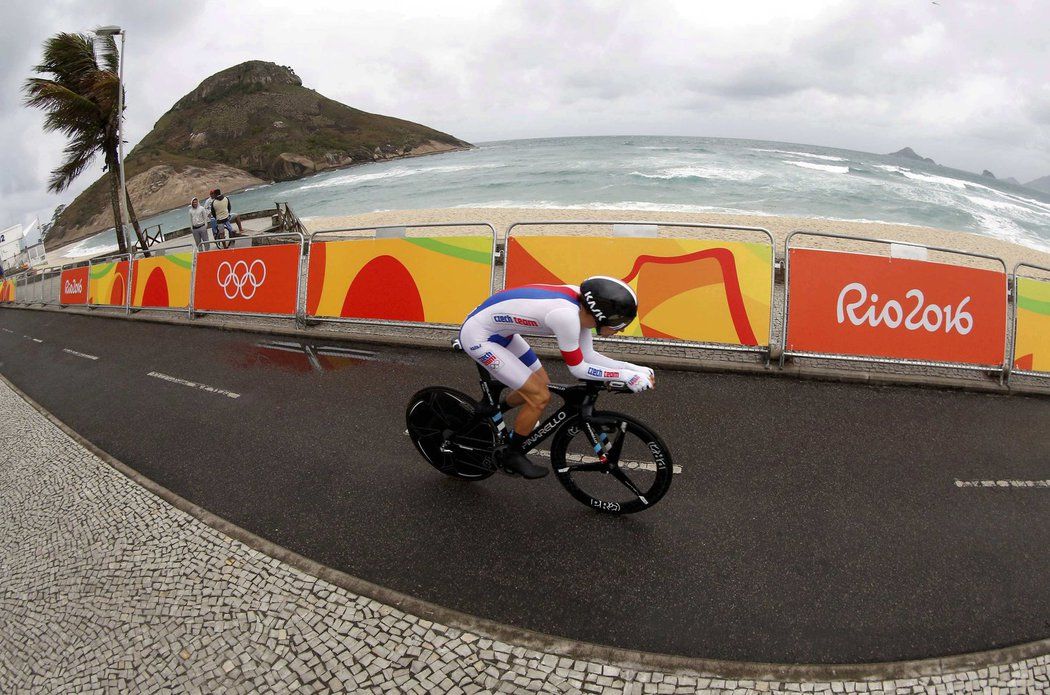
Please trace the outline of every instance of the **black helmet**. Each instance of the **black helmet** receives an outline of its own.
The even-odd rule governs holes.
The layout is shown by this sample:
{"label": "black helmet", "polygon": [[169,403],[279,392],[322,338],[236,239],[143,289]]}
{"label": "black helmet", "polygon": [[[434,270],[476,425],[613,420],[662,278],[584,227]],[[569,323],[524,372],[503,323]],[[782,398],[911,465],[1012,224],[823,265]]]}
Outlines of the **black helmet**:
{"label": "black helmet", "polygon": [[628,285],[620,280],[604,276],[593,276],[583,281],[580,286],[580,293],[582,304],[594,318],[599,327],[607,326],[621,330],[637,316],[637,298],[633,289]]}

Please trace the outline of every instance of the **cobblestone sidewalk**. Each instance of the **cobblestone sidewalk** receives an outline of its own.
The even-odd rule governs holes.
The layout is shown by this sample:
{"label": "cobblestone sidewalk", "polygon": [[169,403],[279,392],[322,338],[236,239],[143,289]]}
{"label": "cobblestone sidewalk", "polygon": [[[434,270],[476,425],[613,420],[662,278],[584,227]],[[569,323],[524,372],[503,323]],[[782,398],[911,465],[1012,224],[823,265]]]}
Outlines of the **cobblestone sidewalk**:
{"label": "cobblestone sidewalk", "polygon": [[301,692],[547,692],[562,693],[805,692],[1050,692],[1050,656],[975,671],[888,682],[794,682],[727,679],[699,672],[654,672],[548,654],[418,618],[305,574],[224,535],[137,485],[81,447],[0,381],[0,693],[133,692],[210,693]]}

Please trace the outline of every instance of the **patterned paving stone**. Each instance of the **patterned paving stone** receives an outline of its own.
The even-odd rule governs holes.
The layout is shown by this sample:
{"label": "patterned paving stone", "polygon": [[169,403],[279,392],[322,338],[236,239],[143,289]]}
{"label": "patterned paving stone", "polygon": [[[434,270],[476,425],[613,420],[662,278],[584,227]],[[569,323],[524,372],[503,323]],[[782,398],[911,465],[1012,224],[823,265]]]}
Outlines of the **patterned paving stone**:
{"label": "patterned paving stone", "polygon": [[86,451],[5,385],[0,382],[0,636],[0,693],[114,692],[245,693],[327,692],[568,693],[868,693],[1029,693],[1050,692],[1050,654],[1012,665],[887,682],[796,682],[726,679],[710,673],[645,671],[540,652],[418,618],[303,573],[226,536],[159,499]]}

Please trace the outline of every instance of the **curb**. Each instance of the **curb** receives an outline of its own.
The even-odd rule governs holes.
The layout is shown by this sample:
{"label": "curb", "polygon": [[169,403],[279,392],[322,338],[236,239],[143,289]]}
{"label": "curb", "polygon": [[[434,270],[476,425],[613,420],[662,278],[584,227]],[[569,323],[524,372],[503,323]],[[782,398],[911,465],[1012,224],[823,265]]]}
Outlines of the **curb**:
{"label": "curb", "polygon": [[[762,375],[779,378],[799,378],[830,382],[887,386],[922,387],[966,391],[1004,396],[1033,396],[1050,397],[1050,381],[1044,386],[1025,384],[1000,385],[996,383],[964,379],[913,374],[893,374],[863,371],[843,371],[830,368],[801,365],[794,365],[773,369],[759,363],[738,362],[659,355],[645,355],[646,362],[661,368],[698,372]],[[63,309],[50,306],[6,305],[5,308],[81,316],[252,333],[283,337],[304,338],[416,348],[447,350],[453,331],[448,329],[449,338],[441,338],[360,332],[347,327],[339,332],[325,332],[301,328],[283,328],[268,326],[253,326],[237,322],[204,323],[160,316],[133,316],[76,309]],[[616,344],[612,344],[602,353],[617,357],[631,357]],[[559,357],[557,350],[540,346],[533,349],[542,357]]]}
{"label": "curb", "polygon": [[691,672],[731,679],[790,681],[883,681],[941,675],[1015,663],[1050,654],[1050,638],[1007,648],[953,656],[897,662],[799,665],[725,661],[637,651],[578,641],[511,626],[439,606],[372,583],[318,563],[252,533],[204,509],[144,476],[91,443],[16,386],[1,373],[0,379],[20,397],[73,440],[130,480],[169,504],[233,539],[298,570],[351,592],[377,601],[418,617],[495,640],[569,658],[610,663],[625,668],[674,672]]}

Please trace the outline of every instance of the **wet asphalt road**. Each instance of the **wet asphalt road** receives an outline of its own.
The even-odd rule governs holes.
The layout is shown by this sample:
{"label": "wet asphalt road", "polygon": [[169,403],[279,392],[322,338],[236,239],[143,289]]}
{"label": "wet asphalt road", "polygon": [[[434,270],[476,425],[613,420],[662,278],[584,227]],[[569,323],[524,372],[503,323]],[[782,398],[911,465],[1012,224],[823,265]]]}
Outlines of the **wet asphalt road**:
{"label": "wet asphalt road", "polygon": [[[1050,488],[964,488],[956,480],[1050,480],[1050,399],[904,387],[877,387],[755,376],[660,371],[657,391],[636,396],[604,395],[598,405],[634,414],[659,431],[683,470],[657,508],[620,519],[593,513],[566,494],[552,476],[538,482],[498,476],[473,484],[447,479],[423,462],[404,435],[404,404],[422,386],[443,384],[474,393],[476,372],[464,356],[445,352],[359,345],[374,358],[358,360],[259,347],[275,337],[0,308],[0,372],[82,435],[154,481],[238,525],[333,568],[450,608],[539,631],[613,646],[707,658],[786,663],[838,663],[912,659],[989,649],[1050,637]],[[151,371],[241,394],[238,399],[148,376]],[[547,362],[555,380],[567,380],[566,371]]]}

